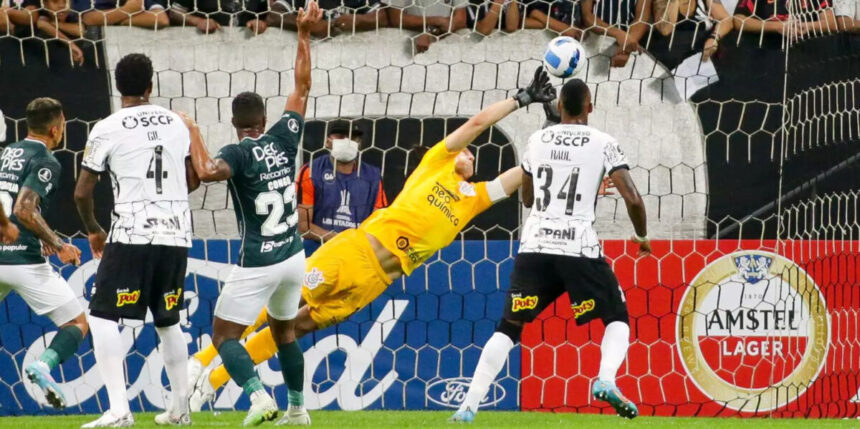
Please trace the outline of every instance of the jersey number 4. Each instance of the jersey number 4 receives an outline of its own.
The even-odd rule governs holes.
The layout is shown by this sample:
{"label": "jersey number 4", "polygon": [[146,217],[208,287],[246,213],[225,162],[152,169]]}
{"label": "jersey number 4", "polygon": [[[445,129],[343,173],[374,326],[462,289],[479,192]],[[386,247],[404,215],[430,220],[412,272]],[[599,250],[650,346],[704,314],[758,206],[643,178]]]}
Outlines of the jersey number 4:
{"label": "jersey number 4", "polygon": [[151,159],[147,170],[146,177],[148,179],[154,179],[157,194],[161,195],[163,191],[162,180],[168,178],[168,172],[163,170],[163,145],[157,145],[154,149],[153,157]]}
{"label": "jersey number 4", "polygon": [[[572,215],[575,202],[581,199],[581,195],[576,193],[580,168],[574,166],[556,196],[557,199],[565,201],[565,215]],[[545,164],[538,167],[536,178],[543,183],[537,185],[541,195],[535,198],[535,208],[539,211],[545,211],[550,204],[552,199],[552,194],[550,190],[553,178],[553,169],[548,165]]]}
{"label": "jersey number 4", "polygon": [[[294,205],[296,191],[295,187],[288,184],[283,193],[276,191],[265,192],[258,194],[255,200],[256,215],[268,215],[261,227],[261,236],[273,236],[282,234],[288,231],[292,227],[296,226],[298,222],[298,212],[294,210],[293,203]],[[281,222],[283,215],[288,204],[293,212],[287,218],[285,222]]]}

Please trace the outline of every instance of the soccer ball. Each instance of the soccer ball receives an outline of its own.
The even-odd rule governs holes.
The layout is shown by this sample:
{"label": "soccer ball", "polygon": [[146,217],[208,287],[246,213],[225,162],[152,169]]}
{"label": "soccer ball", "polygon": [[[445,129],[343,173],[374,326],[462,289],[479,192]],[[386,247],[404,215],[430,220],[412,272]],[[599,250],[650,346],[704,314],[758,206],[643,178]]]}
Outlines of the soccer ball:
{"label": "soccer ball", "polygon": [[580,43],[574,38],[566,36],[560,36],[550,41],[543,58],[543,62],[546,69],[550,74],[560,78],[567,78],[577,73],[583,68],[586,61],[586,52]]}

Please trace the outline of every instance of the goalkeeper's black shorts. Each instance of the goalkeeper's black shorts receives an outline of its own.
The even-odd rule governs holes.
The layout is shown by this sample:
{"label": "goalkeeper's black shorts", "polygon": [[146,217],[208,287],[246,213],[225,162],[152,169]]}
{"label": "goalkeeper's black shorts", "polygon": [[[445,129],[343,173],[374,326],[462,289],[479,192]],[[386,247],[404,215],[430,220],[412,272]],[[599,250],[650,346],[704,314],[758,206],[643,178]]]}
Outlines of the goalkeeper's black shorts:
{"label": "goalkeeper's black shorts", "polygon": [[[548,306],[566,291],[569,295],[572,314],[579,326],[596,318],[600,318],[606,323],[613,321],[627,322],[627,312],[625,298],[617,279],[605,259],[567,256],[535,253],[521,253],[516,256],[510,284],[505,303],[504,318],[512,321],[531,322]],[[557,315],[563,315],[567,312],[557,309]]]}

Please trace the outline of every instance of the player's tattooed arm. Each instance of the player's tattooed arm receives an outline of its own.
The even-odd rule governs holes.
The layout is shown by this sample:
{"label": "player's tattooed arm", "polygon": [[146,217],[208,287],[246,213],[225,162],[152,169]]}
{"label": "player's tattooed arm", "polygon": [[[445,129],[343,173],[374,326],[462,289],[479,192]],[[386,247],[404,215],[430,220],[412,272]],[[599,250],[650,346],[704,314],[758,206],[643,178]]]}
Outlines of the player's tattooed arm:
{"label": "player's tattooed arm", "polygon": [[298,31],[298,43],[295,66],[295,88],[287,99],[285,110],[292,111],[298,113],[303,117],[305,116],[311,84],[311,70],[310,41],[311,29],[322,18],[322,11],[315,1],[310,1],[306,10],[300,7],[296,20]]}
{"label": "player's tattooed arm", "polygon": [[94,259],[101,259],[107,238],[107,235],[95,218],[94,207],[94,199],[93,195],[95,186],[100,177],[95,173],[86,169],[82,169],[77,182],[74,194],[75,202],[78,212],[88,236]]}
{"label": "player's tattooed arm", "polygon": [[628,214],[633,224],[636,236],[634,239],[639,245],[640,249],[639,254],[642,256],[649,254],[651,250],[649,241],[647,238],[647,220],[645,206],[643,201],[631,177],[627,168],[618,168],[609,175],[619,193],[626,203]]}
{"label": "player's tattooed arm", "polygon": [[2,207],[0,205],[0,241],[4,244],[11,244],[17,241],[19,235],[19,231],[16,225],[10,221]]}
{"label": "player's tattooed arm", "polygon": [[64,263],[75,263],[77,266],[80,262],[80,250],[76,247],[63,241],[50,227],[41,215],[39,208],[40,198],[39,194],[29,187],[23,186],[15,204],[14,213],[19,222],[26,228],[33,232],[35,236],[41,240],[44,246],[48,246],[49,253],[57,253],[59,258]]}

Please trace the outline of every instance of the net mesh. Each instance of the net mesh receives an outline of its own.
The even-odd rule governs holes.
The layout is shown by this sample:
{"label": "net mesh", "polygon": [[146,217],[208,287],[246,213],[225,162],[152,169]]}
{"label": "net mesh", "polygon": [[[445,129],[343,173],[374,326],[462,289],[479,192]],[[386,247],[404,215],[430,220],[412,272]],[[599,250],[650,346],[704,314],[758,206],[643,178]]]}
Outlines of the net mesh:
{"label": "net mesh", "polygon": [[[856,287],[858,224],[858,78],[822,72],[838,63],[857,60],[856,39],[837,32],[833,10],[827,2],[778,2],[769,10],[755,2],[688,2],[674,14],[676,3],[656,0],[651,15],[636,23],[636,2],[499,2],[468,6],[468,28],[449,33],[459,18],[430,19],[430,11],[451,6],[427,3],[426,33],[396,27],[373,3],[325,5],[328,24],[316,29],[312,49],[313,78],[301,164],[328,155],[323,143],[338,119],[348,119],[362,131],[360,162],[379,167],[387,200],[394,200],[421,153],[483,107],[514,94],[541,62],[542,48],[553,36],[588,33],[582,42],[589,56],[582,77],[591,88],[595,110],[589,124],[616,136],[631,162],[631,173],[647,206],[650,238],[660,240],[652,260],[638,261],[624,242],[631,230],[623,200],[613,195],[598,199],[596,228],[627,295],[633,340],[628,360],[619,372],[619,387],[647,414],[731,415],[741,412],[780,415],[857,415],[858,411],[815,396],[782,408],[788,398],[810,388],[811,379],[792,379],[811,342],[820,298],[837,306],[831,310],[833,346],[822,365],[829,375],[812,392],[837,385],[856,390],[858,383],[858,299]],[[236,140],[230,110],[233,96],[251,90],[264,97],[269,125],[279,116],[292,88],[296,43],[289,18],[300,4],[254,2],[188,6],[127,0],[118,8],[106,2],[72,4],[73,11],[63,11],[65,3],[6,3],[0,15],[1,62],[63,68],[83,57],[84,66],[112,73],[117,60],[127,53],[142,52],[154,60],[153,103],[194,116],[212,153]],[[457,241],[352,319],[304,340],[313,394],[308,394],[310,408],[443,408],[462,402],[465,385],[455,380],[471,375],[484,341],[491,335],[502,307],[524,212],[513,198],[479,216]],[[525,331],[521,355],[514,353],[484,403],[514,408],[607,413],[612,410],[592,400],[589,390],[599,362],[603,326],[578,327],[564,297]],[[208,344],[214,300],[236,252],[237,224],[225,183],[205,184],[191,195],[195,237],[206,240],[193,248],[189,268],[193,275],[183,319],[194,350]],[[723,297],[696,301],[685,311],[685,288],[697,281],[696,275],[725,254],[753,248],[801,258],[765,278],[777,291],[738,298],[734,286],[717,278],[695,283]],[[474,141],[477,180],[486,180],[517,164],[528,136],[545,122],[540,105],[514,113]],[[122,332],[129,349],[129,393],[134,409],[164,406],[166,380],[151,328],[132,322]],[[52,326],[42,318],[12,310],[23,304],[14,297],[4,300],[2,314],[18,333],[3,336],[0,360],[20,369],[49,343]],[[81,354],[63,365],[60,378],[73,397],[72,412],[106,409],[88,343]],[[715,395],[694,376],[680,344],[685,319],[705,349],[716,378],[740,388]],[[745,311],[796,312],[800,330],[787,325],[733,332],[724,310],[731,307],[731,318]],[[43,404],[40,393],[3,377],[3,412],[21,413]],[[79,161],[87,133],[99,119],[69,118],[69,138],[57,152]],[[737,67],[740,53],[768,65],[783,64],[779,72],[750,70],[753,78],[715,68],[722,60]],[[80,296],[87,297],[95,264],[60,268]],[[212,407],[246,408],[240,388],[229,383]],[[260,367],[261,376],[281,400],[285,395],[276,363]],[[22,115],[7,115],[7,141],[18,141],[27,133]],[[624,53],[616,48],[639,29],[642,52]],[[814,57],[815,43],[837,44],[839,55]],[[779,82],[777,91],[756,93],[755,77]],[[785,15],[778,33],[763,28],[761,18]],[[351,210],[366,210],[376,199],[345,201],[332,196]],[[246,26],[259,17],[269,28],[257,36]],[[818,288],[806,288],[795,281],[803,273],[814,279]],[[713,52],[708,36],[716,28],[722,39]],[[119,96],[109,80],[111,107],[119,109]],[[374,359],[362,365],[353,355],[367,351]],[[611,27],[609,37],[596,34],[602,20]],[[496,4],[505,11],[501,21],[490,20]],[[791,78],[821,72],[821,82]],[[589,22],[588,7],[603,18]],[[423,9],[418,6],[401,10],[403,16]],[[745,31],[719,32],[723,25]],[[755,360],[749,344],[758,341]],[[702,62],[703,47],[711,58]]]}

